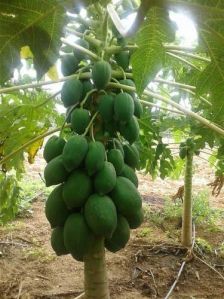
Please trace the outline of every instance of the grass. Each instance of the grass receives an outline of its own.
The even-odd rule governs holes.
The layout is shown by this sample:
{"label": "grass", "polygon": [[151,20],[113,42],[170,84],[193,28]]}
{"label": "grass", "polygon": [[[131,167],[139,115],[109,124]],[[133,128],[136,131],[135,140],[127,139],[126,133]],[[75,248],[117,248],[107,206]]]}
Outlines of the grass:
{"label": "grass", "polygon": [[[224,218],[224,211],[211,207],[208,194],[206,191],[204,191],[194,195],[193,202],[193,219],[196,224],[200,226],[204,226],[208,229],[214,231],[219,230],[218,226],[218,222],[220,218]],[[172,222],[177,223],[181,219],[182,215],[182,202],[174,203],[170,198],[165,200],[164,208],[160,210],[156,211],[152,211],[148,208],[144,208],[145,217],[146,221],[147,219],[151,222],[158,226],[161,226],[168,222]]]}

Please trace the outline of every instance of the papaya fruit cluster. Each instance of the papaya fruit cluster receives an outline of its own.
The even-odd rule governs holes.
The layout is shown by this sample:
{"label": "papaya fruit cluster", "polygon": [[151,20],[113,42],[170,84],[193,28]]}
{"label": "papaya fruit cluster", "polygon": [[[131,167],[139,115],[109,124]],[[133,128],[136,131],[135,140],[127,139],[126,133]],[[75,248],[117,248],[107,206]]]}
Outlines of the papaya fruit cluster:
{"label": "papaya fruit cluster", "polygon": [[[74,78],[67,80],[63,85],[61,93],[62,102],[67,109],[66,120],[71,126],[71,134],[66,140],[59,136],[52,136],[47,142],[44,149],[44,157],[47,163],[44,172],[46,186],[57,185],[47,199],[45,210],[46,216],[52,228],[51,244],[57,255],[70,254],[78,261],[82,261],[97,238],[104,238],[106,248],[114,253],[124,247],[130,238],[130,229],[135,229],[143,222],[142,199],[137,189],[138,180],[135,170],[139,168],[140,161],[138,149],[135,144],[139,136],[138,119],[142,113],[141,103],[132,91],[126,92],[121,89],[115,90],[110,87],[112,72],[111,65],[107,62],[102,60],[93,64],[91,68],[91,78],[82,80]],[[72,59],[83,60],[84,56],[77,58],[77,52],[62,60],[62,71],[65,76],[76,72],[77,68],[72,66]],[[119,82],[127,86],[134,86],[134,82],[129,79],[124,79]]]}

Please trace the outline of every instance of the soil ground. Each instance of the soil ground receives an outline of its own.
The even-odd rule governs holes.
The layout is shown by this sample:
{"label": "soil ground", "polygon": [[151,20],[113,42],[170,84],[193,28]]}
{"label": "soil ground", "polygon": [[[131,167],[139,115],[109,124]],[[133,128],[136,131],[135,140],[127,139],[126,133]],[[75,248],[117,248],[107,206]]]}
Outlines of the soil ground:
{"label": "soil ground", "polygon": [[[33,213],[27,217],[17,219],[4,227],[0,228],[0,299],[68,299],[77,297],[83,290],[83,263],[77,262],[69,256],[57,257],[49,245],[50,227],[44,215],[44,196],[39,196],[34,202],[32,206]],[[147,216],[142,228],[132,231],[131,239],[125,249],[115,254],[107,253],[107,264],[111,295],[111,299],[127,299],[164,298],[175,279],[182,263],[187,255],[186,249],[180,247],[180,225],[179,221],[159,223]],[[196,227],[196,238],[200,237],[208,242],[212,248],[211,253],[201,250],[200,258],[213,265],[219,274],[196,258],[190,258],[187,262],[176,287],[170,298],[180,299],[185,298],[209,299],[224,298],[224,282],[220,275],[224,275],[224,255],[219,255],[219,248],[224,248],[224,234],[222,229],[224,221],[220,219],[218,228],[214,229],[203,226]],[[158,211],[162,210],[165,198],[172,196],[183,183],[183,179],[176,181],[158,179],[153,182],[150,177],[139,174],[139,189],[143,197],[145,205],[150,211],[151,215],[159,215]],[[194,189],[196,193],[207,188],[206,186],[213,178],[212,172],[208,166],[197,162],[194,178]],[[216,198],[210,196],[210,201],[213,207],[224,209],[224,191]],[[32,166],[32,176],[38,178],[39,166]]]}

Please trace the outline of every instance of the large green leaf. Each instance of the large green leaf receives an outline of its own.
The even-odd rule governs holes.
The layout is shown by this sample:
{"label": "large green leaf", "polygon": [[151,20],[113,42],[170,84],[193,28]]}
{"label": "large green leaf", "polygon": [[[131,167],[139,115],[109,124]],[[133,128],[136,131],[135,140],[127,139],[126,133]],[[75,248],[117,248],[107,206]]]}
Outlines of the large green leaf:
{"label": "large green leaf", "polygon": [[153,80],[158,71],[161,69],[164,64],[165,60],[165,50],[162,43],[170,41],[174,39],[174,28],[173,24],[170,20],[168,14],[165,10],[159,8],[153,7],[149,12],[142,26],[137,34],[136,38],[136,42],[139,47],[132,55],[131,60],[133,70],[133,74],[137,88],[138,94],[142,94],[145,88],[150,81]]}
{"label": "large green leaf", "polygon": [[65,19],[65,12],[62,6],[57,1],[51,0],[46,1],[44,0],[7,0],[9,1],[0,0],[0,70],[0,83],[4,82],[10,78],[15,67],[18,67],[20,63],[20,50],[22,46],[28,45],[30,48],[34,56],[34,65],[39,78],[54,64],[58,56],[58,51],[61,43],[60,40]]}

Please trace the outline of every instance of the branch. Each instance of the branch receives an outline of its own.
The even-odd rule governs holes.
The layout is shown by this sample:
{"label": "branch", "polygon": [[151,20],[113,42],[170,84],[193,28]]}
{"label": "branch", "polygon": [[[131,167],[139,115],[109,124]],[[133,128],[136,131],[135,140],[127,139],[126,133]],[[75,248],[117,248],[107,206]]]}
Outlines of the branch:
{"label": "branch", "polygon": [[[220,128],[215,124],[211,122],[194,112],[183,107],[179,104],[173,101],[169,98],[162,96],[153,92],[149,90],[145,90],[143,94],[147,96],[150,96],[155,98],[165,103],[169,104],[182,112],[187,115],[195,119],[203,124],[207,127],[215,131],[223,136],[224,136],[224,130],[221,128]],[[114,83],[110,83],[107,85],[114,88],[118,88],[130,91],[132,91],[136,92],[136,90],[134,87],[128,86],[122,84]]]}
{"label": "branch", "polygon": [[91,51],[79,45],[72,42],[68,41],[64,38],[61,38],[61,41],[65,44],[71,46],[72,48],[80,50],[82,53],[86,54],[92,58],[96,60],[100,60],[100,57]]}
{"label": "branch", "polygon": [[[26,143],[15,150],[13,151],[2,159],[0,161],[0,165],[4,163],[10,159],[12,157],[18,153],[22,150],[26,148],[37,141],[42,139],[52,134],[61,130],[61,126],[50,131],[44,133],[30,140]],[[68,124],[64,127],[70,127],[70,124]]]}
{"label": "branch", "polygon": [[199,68],[195,65],[187,60],[181,57],[180,57],[177,55],[170,52],[166,52],[166,54],[177,59],[186,64],[199,71],[201,71],[200,68]]}
{"label": "branch", "polygon": [[94,46],[97,47],[97,48],[102,46],[102,42],[94,37],[92,37],[88,35],[81,33],[72,28],[66,27],[66,30],[71,33],[81,38],[83,38]]}
{"label": "branch", "polygon": [[152,81],[155,82],[161,83],[165,84],[178,87],[182,88],[186,88],[190,90],[196,90],[196,87],[194,86],[185,84],[172,81],[167,80],[160,78],[156,78]]}
{"label": "branch", "polygon": [[178,114],[185,115],[183,112],[176,110],[171,109],[164,107],[161,106],[154,103],[148,102],[149,101],[140,100],[140,102],[147,106],[151,106],[157,108],[161,110],[163,110]]}
{"label": "branch", "polygon": [[170,49],[169,51],[175,54],[178,54],[179,55],[188,57],[199,60],[210,63],[211,61],[211,59],[195,54],[190,53],[178,50],[172,50]]}

